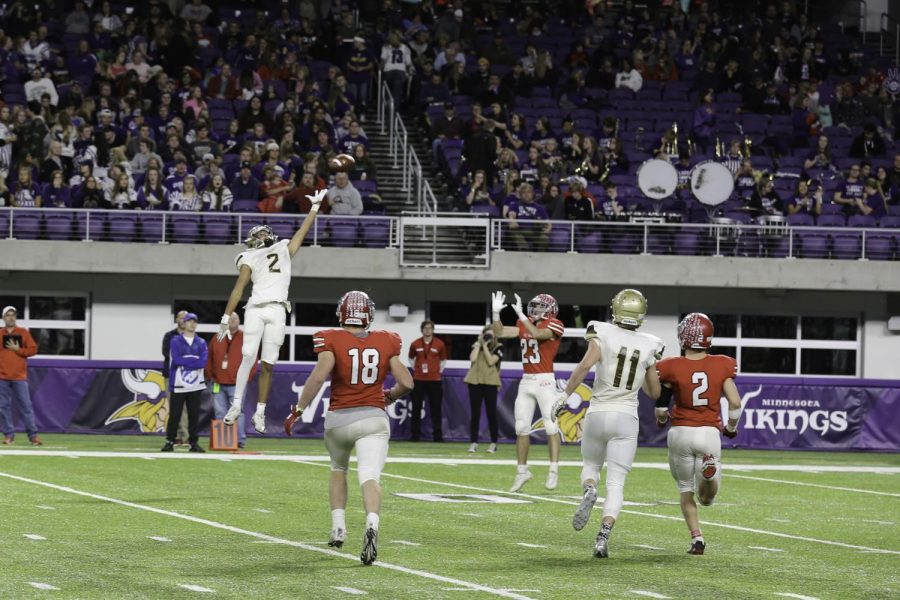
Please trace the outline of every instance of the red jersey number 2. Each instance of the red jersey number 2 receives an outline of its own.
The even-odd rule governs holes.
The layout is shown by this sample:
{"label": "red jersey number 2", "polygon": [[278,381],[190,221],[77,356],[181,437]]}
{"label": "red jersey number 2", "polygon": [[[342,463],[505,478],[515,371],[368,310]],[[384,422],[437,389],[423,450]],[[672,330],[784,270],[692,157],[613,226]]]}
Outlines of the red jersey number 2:
{"label": "red jersey number 2", "polygon": [[709,386],[708,375],[702,371],[692,373],[691,380],[695,387],[693,388],[692,395],[692,405],[695,407],[709,405],[709,399],[702,396],[703,393],[707,391]]}

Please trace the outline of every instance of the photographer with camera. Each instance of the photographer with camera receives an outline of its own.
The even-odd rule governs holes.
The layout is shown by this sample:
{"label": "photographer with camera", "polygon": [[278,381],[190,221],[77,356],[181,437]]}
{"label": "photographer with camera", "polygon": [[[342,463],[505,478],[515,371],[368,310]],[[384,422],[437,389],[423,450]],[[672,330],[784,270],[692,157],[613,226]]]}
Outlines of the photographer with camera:
{"label": "photographer with camera", "polygon": [[500,384],[500,367],[503,354],[502,344],[494,335],[490,326],[486,326],[481,335],[475,342],[470,353],[471,366],[464,380],[468,387],[471,411],[469,452],[477,452],[482,402],[484,403],[488,421],[491,443],[487,450],[490,454],[495,452],[498,438],[497,397]]}

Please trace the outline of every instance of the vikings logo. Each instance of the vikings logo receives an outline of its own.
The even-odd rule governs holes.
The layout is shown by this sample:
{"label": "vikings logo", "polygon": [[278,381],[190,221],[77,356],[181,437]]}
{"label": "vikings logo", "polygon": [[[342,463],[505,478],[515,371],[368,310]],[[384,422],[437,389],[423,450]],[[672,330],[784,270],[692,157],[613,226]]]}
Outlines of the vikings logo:
{"label": "vikings logo", "polygon": [[133,420],[138,422],[141,432],[164,432],[169,409],[165,381],[161,373],[157,371],[138,369],[134,370],[122,369],[121,374],[123,383],[128,390],[134,393],[134,399],[118,409],[106,420],[105,425],[120,421]]}
{"label": "vikings logo", "polygon": [[[575,407],[570,402],[566,411],[559,417],[557,423],[564,442],[580,442],[583,434],[583,424],[592,394],[592,388],[582,382],[575,391],[581,401]],[[557,391],[562,395],[568,382],[564,379],[557,379]],[[531,433],[544,429],[543,419],[539,419],[532,425]]]}
{"label": "vikings logo", "polygon": [[900,69],[896,68],[890,68],[888,72],[883,84],[884,89],[890,94],[895,95],[900,94]]}

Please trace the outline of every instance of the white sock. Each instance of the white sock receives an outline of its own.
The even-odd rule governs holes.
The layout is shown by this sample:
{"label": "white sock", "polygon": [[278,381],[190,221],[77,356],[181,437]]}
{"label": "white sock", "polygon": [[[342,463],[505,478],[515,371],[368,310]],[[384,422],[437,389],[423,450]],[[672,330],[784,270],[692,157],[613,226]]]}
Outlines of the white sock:
{"label": "white sock", "polygon": [[259,403],[258,401],[256,409],[256,414],[264,414],[265,412],[266,404],[264,403]]}
{"label": "white sock", "polygon": [[554,473],[558,473],[559,466],[558,462],[550,462],[549,469],[550,472]]}
{"label": "white sock", "polygon": [[366,527],[369,528],[377,530],[379,527],[379,514],[372,512],[367,514]]}
{"label": "white sock", "polygon": [[332,517],[332,529],[342,529],[346,530],[345,517],[345,509],[334,509],[331,511]]}
{"label": "white sock", "polygon": [[528,468],[527,464],[520,464],[518,465],[517,466],[517,474],[523,474],[528,472]]}

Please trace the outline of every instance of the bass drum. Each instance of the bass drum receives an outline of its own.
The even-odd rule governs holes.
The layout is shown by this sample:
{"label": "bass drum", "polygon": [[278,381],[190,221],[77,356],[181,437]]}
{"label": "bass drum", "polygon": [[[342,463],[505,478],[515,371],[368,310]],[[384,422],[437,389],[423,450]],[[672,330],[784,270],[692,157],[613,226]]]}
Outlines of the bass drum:
{"label": "bass drum", "polygon": [[674,166],[667,161],[659,159],[649,159],[642,164],[637,173],[638,186],[645,196],[654,200],[661,200],[674,194],[678,184],[678,174]]}
{"label": "bass drum", "polygon": [[696,165],[691,172],[691,190],[696,199],[704,205],[716,206],[726,201],[734,191],[734,180],[731,172],[725,165],[711,160],[707,160]]}

